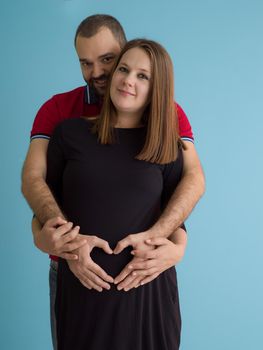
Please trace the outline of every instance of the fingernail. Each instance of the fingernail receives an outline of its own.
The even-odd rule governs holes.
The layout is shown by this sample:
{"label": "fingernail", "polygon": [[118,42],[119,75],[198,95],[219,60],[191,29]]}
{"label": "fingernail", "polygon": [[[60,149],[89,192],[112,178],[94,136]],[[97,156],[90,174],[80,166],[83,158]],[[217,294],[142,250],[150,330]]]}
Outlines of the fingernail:
{"label": "fingernail", "polygon": [[146,242],[149,243],[151,242],[151,239],[147,239]]}
{"label": "fingernail", "polygon": [[133,269],[133,266],[131,265],[128,266],[129,269]]}
{"label": "fingernail", "polygon": [[131,251],[131,254],[134,255],[136,253],[133,251]]}
{"label": "fingernail", "polygon": [[145,284],[142,282],[139,284],[142,286]]}
{"label": "fingernail", "polygon": [[122,290],[122,287],[118,286],[117,289],[117,290],[121,291],[119,290]]}
{"label": "fingernail", "polygon": [[125,293],[126,292],[130,289],[126,287],[124,289]]}

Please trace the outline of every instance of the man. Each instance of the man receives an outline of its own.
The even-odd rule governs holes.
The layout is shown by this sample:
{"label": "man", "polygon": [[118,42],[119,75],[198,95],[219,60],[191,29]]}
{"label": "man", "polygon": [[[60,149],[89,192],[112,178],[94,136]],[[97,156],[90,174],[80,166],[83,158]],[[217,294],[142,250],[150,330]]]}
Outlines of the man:
{"label": "man", "polygon": [[[92,261],[89,254],[93,247],[99,247],[109,252],[107,243],[94,236],[86,236],[79,233],[80,228],[67,221],[56,202],[45,181],[46,173],[46,155],[49,139],[56,125],[64,119],[74,117],[87,116],[91,117],[99,114],[108,77],[115,58],[119,53],[126,41],[124,32],[118,21],[111,16],[103,15],[96,15],[87,18],[78,27],[75,38],[75,46],[79,59],[83,76],[88,85],[63,94],[55,95],[41,107],[36,117],[31,134],[31,142],[23,169],[22,186],[23,193],[33,210],[38,220],[33,221],[34,240],[37,247],[47,253],[67,259],[71,270],[84,286],[100,291],[104,288],[109,288],[111,282],[118,284],[118,289],[128,289],[150,281],[166,268],[169,263],[164,250],[158,250],[159,244],[164,247],[168,244],[166,238],[172,235],[190,213],[204,191],[204,178],[201,166],[193,144],[193,138],[190,125],[182,109],[177,105],[180,135],[187,144],[187,149],[184,153],[184,170],[182,179],[161,217],[156,224],[147,231],[131,235],[119,242],[114,251],[115,255],[131,244],[135,250],[146,250],[145,254],[140,253],[143,260],[134,258],[115,280]],[[148,248],[153,244],[158,246],[151,258],[151,265],[149,261]],[[54,297],[55,289],[51,289],[51,297]],[[134,271],[132,264],[137,266],[138,271]],[[55,271],[51,269],[51,279]],[[177,242],[179,250],[182,244]],[[56,265],[50,266],[54,269]]]}

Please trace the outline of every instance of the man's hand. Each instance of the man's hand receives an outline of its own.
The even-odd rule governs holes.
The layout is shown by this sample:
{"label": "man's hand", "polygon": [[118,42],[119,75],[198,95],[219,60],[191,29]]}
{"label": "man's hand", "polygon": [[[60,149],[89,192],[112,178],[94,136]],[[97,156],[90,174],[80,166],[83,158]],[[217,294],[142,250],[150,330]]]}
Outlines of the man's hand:
{"label": "man's hand", "polygon": [[159,274],[171,267],[178,264],[183,257],[187,243],[187,237],[186,233],[183,229],[179,228],[172,235],[172,242],[165,238],[159,237],[148,239],[140,243],[140,239],[145,235],[147,236],[149,232],[142,233],[133,235],[128,236],[123,240],[119,242],[119,247],[117,246],[114,251],[118,251],[129,242],[134,248],[131,254],[135,255],[133,259],[115,279],[114,283],[118,285],[118,290],[124,289],[126,291],[130,290],[130,289],[150,282],[160,275]]}
{"label": "man's hand", "polygon": [[46,253],[63,258],[69,260],[74,260],[78,259],[77,254],[72,252],[74,250],[81,247],[87,243],[85,236],[79,235],[79,226],[75,226],[73,229],[73,223],[67,221],[59,217],[49,219],[41,229],[41,225],[35,217],[33,220],[32,225],[32,229],[34,237],[34,242],[38,249]]}
{"label": "man's hand", "polygon": [[104,289],[110,290],[110,284],[108,283],[113,283],[113,278],[109,275],[98,265],[91,259],[90,254],[94,247],[103,249],[106,254],[112,254],[113,252],[108,243],[108,242],[95,236],[84,235],[79,235],[86,238],[87,243],[80,248],[74,251],[78,256],[78,260],[74,261],[70,260],[67,261],[70,269],[73,273],[86,288],[90,289],[94,289],[100,292]]}

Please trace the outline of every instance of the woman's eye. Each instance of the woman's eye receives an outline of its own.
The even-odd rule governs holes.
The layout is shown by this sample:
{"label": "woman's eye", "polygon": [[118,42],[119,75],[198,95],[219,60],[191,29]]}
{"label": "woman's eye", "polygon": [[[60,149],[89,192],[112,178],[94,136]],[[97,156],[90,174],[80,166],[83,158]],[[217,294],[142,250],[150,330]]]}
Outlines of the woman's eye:
{"label": "woman's eye", "polygon": [[137,76],[141,79],[149,80],[148,76],[144,75],[146,74],[141,73]]}
{"label": "woman's eye", "polygon": [[126,73],[127,71],[128,73],[128,69],[124,67],[120,66],[122,67],[119,67],[119,71],[122,72]]}

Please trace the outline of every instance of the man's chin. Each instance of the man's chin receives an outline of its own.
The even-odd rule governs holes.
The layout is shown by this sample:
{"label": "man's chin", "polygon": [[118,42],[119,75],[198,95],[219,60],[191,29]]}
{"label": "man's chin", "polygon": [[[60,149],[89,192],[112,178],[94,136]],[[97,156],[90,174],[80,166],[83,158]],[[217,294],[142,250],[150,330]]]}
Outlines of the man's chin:
{"label": "man's chin", "polygon": [[105,94],[106,90],[106,86],[97,86],[93,85],[93,87],[97,95],[103,97]]}
{"label": "man's chin", "polygon": [[104,84],[96,84],[96,83],[92,81],[87,81],[85,78],[85,80],[88,85],[98,97],[104,97],[106,91],[106,87],[107,87],[106,83]]}

